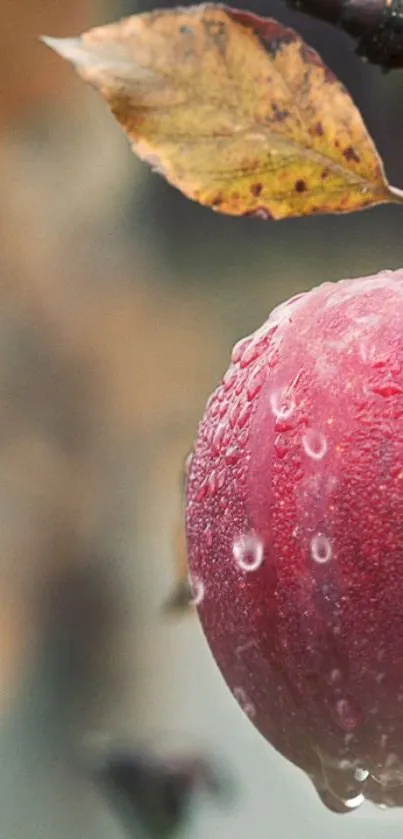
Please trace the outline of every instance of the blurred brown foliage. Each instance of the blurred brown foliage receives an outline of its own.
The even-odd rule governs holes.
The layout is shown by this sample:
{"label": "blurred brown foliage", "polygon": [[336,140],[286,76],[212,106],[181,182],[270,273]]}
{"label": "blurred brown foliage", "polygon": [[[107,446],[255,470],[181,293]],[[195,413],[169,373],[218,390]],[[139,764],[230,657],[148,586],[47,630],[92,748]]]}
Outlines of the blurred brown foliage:
{"label": "blurred brown foliage", "polygon": [[58,94],[65,98],[75,85],[71,75],[64,66],[56,66],[42,48],[38,40],[39,35],[48,33],[62,36],[68,31],[78,33],[92,22],[98,3],[94,0],[69,0],[68,4],[60,0],[3,0],[0,6],[1,51],[0,58],[1,84],[0,91],[0,125],[6,125],[8,120],[26,116],[34,107],[41,107],[46,100]]}
{"label": "blurred brown foliage", "polygon": [[[7,0],[1,5],[2,50],[0,54],[0,76],[8,81],[1,112],[5,127],[0,146],[0,175],[3,189],[0,204],[0,381],[2,429],[0,448],[0,700],[15,696],[16,684],[47,626],[46,619],[57,578],[61,587],[73,567],[96,566],[96,558],[125,553],[135,564],[145,523],[139,512],[143,497],[156,500],[173,493],[180,507],[179,475],[205,398],[215,378],[216,344],[205,336],[214,333],[211,310],[196,291],[174,294],[159,283],[152,257],[139,247],[136,258],[119,228],[125,211],[130,153],[103,108],[68,67],[36,40],[39,33],[71,34],[95,22],[96,2],[19,2]],[[147,525],[159,528],[151,506],[145,502]],[[108,656],[102,646],[102,665],[107,682]],[[129,174],[142,190],[140,174],[133,169]],[[141,573],[134,597],[141,600]],[[116,577],[124,573],[116,561]],[[172,553],[176,528],[172,526]],[[109,638],[113,647],[113,626]]]}
{"label": "blurred brown foliage", "polygon": [[[113,837],[118,829],[81,779],[66,773],[54,724],[56,702],[63,695],[73,711],[74,734],[108,728],[112,734],[128,732],[133,743],[156,726],[212,734],[219,754],[225,745],[251,793],[249,810],[236,809],[228,835],[259,834],[269,818],[275,834],[300,833],[303,820],[283,804],[290,792],[283,784],[284,773],[273,767],[270,800],[266,788],[268,752],[262,747],[260,764],[256,742],[232,719],[223,688],[221,714],[218,679],[196,623],[168,621],[160,610],[173,585],[182,469],[206,400],[224,370],[233,342],[257,326],[275,303],[315,283],[402,264],[399,207],[343,217],[323,217],[273,225],[218,216],[185,199],[135,160],[125,139],[94,92],[82,84],[71,69],[36,39],[41,34],[68,36],[136,10],[134,0],[3,0],[0,9],[1,146],[0,152],[0,737],[23,698],[25,716],[2,745],[0,783],[0,835],[20,839],[80,839],[84,836]],[[334,29],[328,38],[307,18],[300,30],[353,92],[384,155],[391,180],[401,183],[401,120],[399,76],[387,81],[353,58]],[[59,691],[41,691],[32,677],[46,658],[52,658]],[[270,11],[258,0],[255,9],[296,25],[280,0],[271,0]],[[219,820],[195,835],[224,836]],[[303,835],[322,831],[314,811]],[[182,572],[185,568],[182,536],[178,536]],[[74,741],[67,725],[63,740]],[[144,0],[142,9],[158,5]]]}

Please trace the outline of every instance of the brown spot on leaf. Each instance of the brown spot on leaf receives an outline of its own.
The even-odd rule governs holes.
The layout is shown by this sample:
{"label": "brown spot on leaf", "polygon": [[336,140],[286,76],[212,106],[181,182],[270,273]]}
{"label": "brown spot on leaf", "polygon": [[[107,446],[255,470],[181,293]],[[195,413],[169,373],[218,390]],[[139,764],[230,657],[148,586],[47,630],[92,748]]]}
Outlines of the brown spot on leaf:
{"label": "brown spot on leaf", "polygon": [[316,67],[320,67],[323,71],[324,75],[324,80],[326,84],[337,82],[337,80],[333,72],[325,65],[323,63],[318,53],[304,42],[300,43],[300,55],[304,64]]}
{"label": "brown spot on leaf", "polygon": [[252,195],[256,197],[258,197],[261,193],[263,188],[263,184],[261,183],[256,183],[251,185],[250,190]]}
{"label": "brown spot on leaf", "polygon": [[217,21],[208,19],[204,21],[204,26],[208,39],[210,39],[216,47],[220,53],[224,54],[227,43],[227,28],[224,21],[217,20]]}
{"label": "brown spot on leaf", "polygon": [[321,122],[317,122],[314,128],[314,133],[318,136],[322,136],[324,135],[324,131],[323,126]]}
{"label": "brown spot on leaf", "polygon": [[276,57],[282,50],[286,46],[287,42],[285,39],[279,38],[270,40],[262,39],[262,42],[265,49],[269,54],[272,58],[277,58]]}
{"label": "brown spot on leaf", "polygon": [[288,118],[289,114],[289,111],[285,109],[280,109],[276,103],[272,104],[273,117],[279,122],[284,120]]}
{"label": "brown spot on leaf", "polygon": [[223,201],[223,197],[222,194],[218,194],[212,199],[211,204],[213,207],[217,208],[221,205]]}
{"label": "brown spot on leaf", "polygon": [[327,178],[329,175],[330,174],[329,169],[324,169],[322,172],[321,177],[323,180]]}
{"label": "brown spot on leaf", "polygon": [[259,17],[253,13],[240,11],[233,9],[228,9],[227,13],[236,22],[250,29],[257,34],[262,45],[271,58],[275,58],[286,46],[296,41],[298,37],[293,29],[285,27],[274,19]]}
{"label": "brown spot on leaf", "polygon": [[360,161],[360,157],[352,146],[348,146],[343,152],[343,155],[347,161],[353,161],[357,163],[361,162]]}
{"label": "brown spot on leaf", "polygon": [[307,190],[307,186],[306,182],[302,179],[300,179],[295,182],[295,186],[294,187],[296,192],[301,193],[305,192]]}
{"label": "brown spot on leaf", "polygon": [[267,40],[280,39],[287,39],[288,42],[296,41],[298,37],[293,29],[284,27],[281,23],[272,18],[264,18],[257,15],[252,12],[247,12],[235,9],[227,9],[227,13],[233,20],[250,29]]}

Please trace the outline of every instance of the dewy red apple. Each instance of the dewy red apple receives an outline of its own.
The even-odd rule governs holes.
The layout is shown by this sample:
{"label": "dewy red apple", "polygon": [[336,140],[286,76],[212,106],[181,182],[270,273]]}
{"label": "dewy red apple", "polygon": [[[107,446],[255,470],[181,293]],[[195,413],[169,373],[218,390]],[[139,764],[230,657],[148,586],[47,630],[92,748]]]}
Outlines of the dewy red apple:
{"label": "dewy red apple", "polygon": [[208,403],[189,466],[187,494],[187,533],[190,576],[203,628],[215,658],[237,702],[274,747],[309,774],[323,800],[333,809],[347,812],[366,798],[387,806],[403,805],[403,272],[384,271],[376,276],[325,284],[278,307],[258,331],[235,346],[229,370]]}

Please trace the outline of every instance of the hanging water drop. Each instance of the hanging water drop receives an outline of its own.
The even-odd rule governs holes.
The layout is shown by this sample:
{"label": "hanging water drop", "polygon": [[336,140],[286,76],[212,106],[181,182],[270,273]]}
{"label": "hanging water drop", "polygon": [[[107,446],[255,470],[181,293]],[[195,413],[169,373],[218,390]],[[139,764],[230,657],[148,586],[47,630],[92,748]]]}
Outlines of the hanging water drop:
{"label": "hanging water drop", "polygon": [[344,800],[344,805],[351,810],[356,809],[361,806],[364,802],[365,800],[365,796],[361,793],[360,793],[355,796],[351,798]]}

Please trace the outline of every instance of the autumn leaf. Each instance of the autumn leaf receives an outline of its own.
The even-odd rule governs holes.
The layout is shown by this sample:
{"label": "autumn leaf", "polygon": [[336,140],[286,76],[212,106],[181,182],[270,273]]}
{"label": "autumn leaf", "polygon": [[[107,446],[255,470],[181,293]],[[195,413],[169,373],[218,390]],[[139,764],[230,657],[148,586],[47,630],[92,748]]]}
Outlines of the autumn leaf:
{"label": "autumn leaf", "polygon": [[190,198],[227,214],[259,216],[278,219],[315,213],[344,213],[387,202],[403,203],[403,193],[387,184],[381,160],[360,114],[344,87],[297,33],[275,21],[218,5],[202,5],[133,16],[111,25],[96,28],[75,39],[45,39],[50,46],[74,63],[79,74],[101,92],[132,142],[136,153]]}

